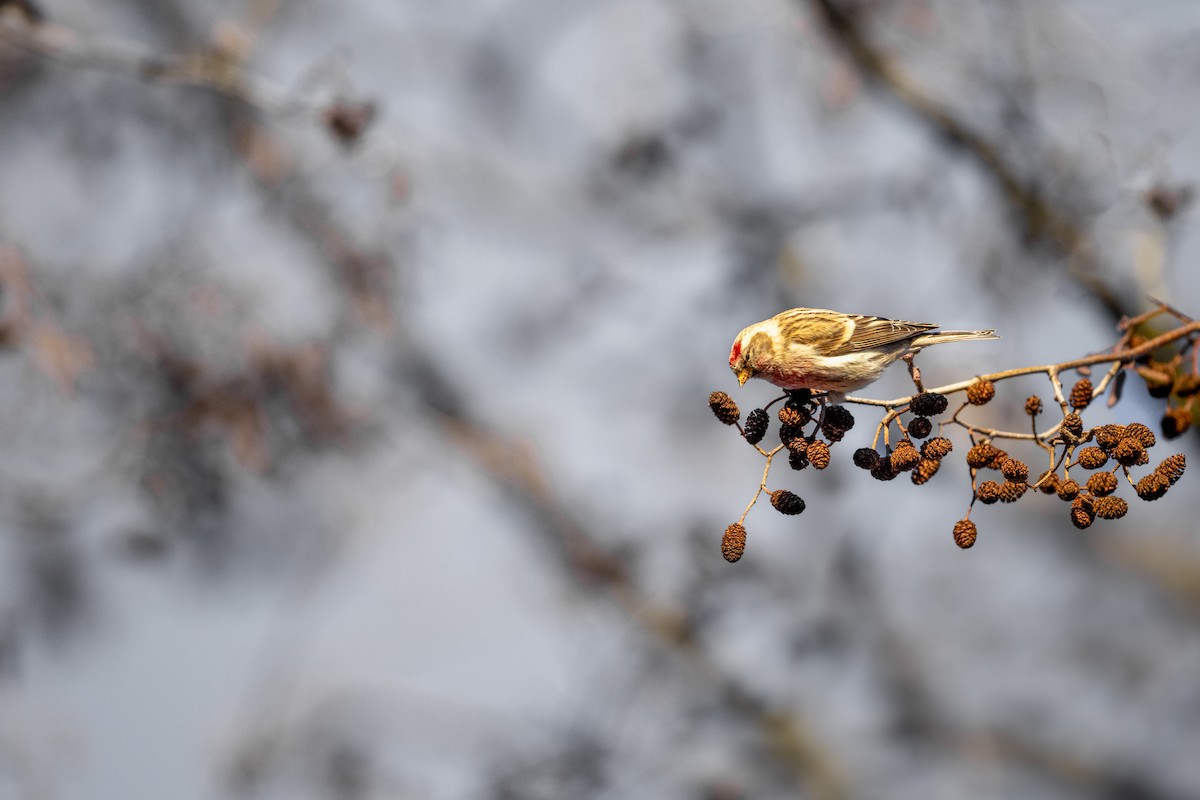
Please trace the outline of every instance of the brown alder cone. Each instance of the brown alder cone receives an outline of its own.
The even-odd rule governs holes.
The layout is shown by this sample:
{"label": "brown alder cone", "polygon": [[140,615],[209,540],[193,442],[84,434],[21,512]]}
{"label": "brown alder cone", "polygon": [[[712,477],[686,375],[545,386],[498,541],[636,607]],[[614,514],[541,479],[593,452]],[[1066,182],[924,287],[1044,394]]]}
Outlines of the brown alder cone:
{"label": "brown alder cone", "polygon": [[1006,503],[1013,503],[1023,497],[1028,488],[1027,484],[1023,482],[1015,482],[1007,480],[999,485],[999,501]]}
{"label": "brown alder cone", "polygon": [[901,471],[907,471],[914,468],[920,460],[920,454],[912,443],[906,440],[902,440],[897,446],[891,457],[893,463],[896,468]]}
{"label": "brown alder cone", "polygon": [[977,539],[977,528],[975,524],[968,519],[964,519],[957,522],[953,529],[953,537],[956,544],[963,549],[968,549],[973,546]]}
{"label": "brown alder cone", "polygon": [[1023,462],[1017,459],[1010,457],[1004,461],[1001,467],[1001,472],[1007,480],[1017,483],[1023,483],[1027,481],[1029,473],[1028,466]]}
{"label": "brown alder cone", "polygon": [[1157,500],[1166,494],[1171,485],[1169,478],[1158,472],[1152,472],[1138,481],[1135,487],[1135,491],[1142,500],[1149,501]]}
{"label": "brown alder cone", "polygon": [[800,410],[794,407],[786,405],[779,410],[777,417],[782,426],[794,425],[801,425],[806,421]]}
{"label": "brown alder cone", "polygon": [[1094,519],[1094,513],[1086,510],[1084,508],[1073,506],[1071,510],[1071,519],[1073,524],[1079,529],[1086,529],[1091,525]]}
{"label": "brown alder cone", "polygon": [[1085,409],[1091,403],[1094,389],[1091,381],[1087,378],[1082,378],[1073,385],[1069,396],[1069,400],[1071,407],[1077,411]]}
{"label": "brown alder cone", "polygon": [[1080,529],[1084,529],[1090,526],[1094,520],[1095,514],[1093,507],[1093,499],[1087,495],[1081,495],[1072,500],[1071,517],[1074,526]]}
{"label": "brown alder cone", "polygon": [[1062,432],[1072,439],[1078,439],[1082,436],[1083,430],[1082,418],[1077,413],[1069,413],[1064,418],[1062,424]]}
{"label": "brown alder cone", "polygon": [[1137,465],[1142,458],[1146,456],[1145,448],[1136,438],[1129,437],[1122,440],[1113,451],[1113,456],[1118,462],[1124,466],[1132,466]]}
{"label": "brown alder cone", "polygon": [[999,483],[991,480],[981,482],[976,491],[978,499],[983,503],[989,505],[994,503],[1001,499],[1001,487]]}
{"label": "brown alder cone", "polygon": [[1079,465],[1088,470],[1094,470],[1103,467],[1107,462],[1109,457],[1101,447],[1090,446],[1079,451],[1078,460]]}
{"label": "brown alder cone", "polygon": [[743,555],[746,542],[746,529],[739,523],[734,523],[728,526],[723,536],[721,546],[723,557],[730,563],[738,561]]}
{"label": "brown alder cone", "polygon": [[967,387],[967,401],[972,405],[979,406],[987,404],[995,395],[995,386],[992,381],[983,379],[978,379]]}
{"label": "brown alder cone", "polygon": [[1186,458],[1184,454],[1176,454],[1167,458],[1163,461],[1155,468],[1154,472],[1167,478],[1170,484],[1173,485],[1183,476],[1186,466]]}
{"label": "brown alder cone", "polygon": [[1126,427],[1121,425],[1110,424],[1101,426],[1096,429],[1096,442],[1099,447],[1111,455],[1111,451],[1119,444],[1122,439],[1126,438]]}
{"label": "brown alder cone", "polygon": [[979,469],[989,467],[1000,453],[1003,452],[990,443],[984,442],[975,445],[971,447],[967,454],[966,459],[969,466],[975,469]]}
{"label": "brown alder cone", "polygon": [[726,392],[715,391],[710,394],[708,402],[710,408],[719,421],[726,425],[736,424],[740,418],[740,412],[734,400]]}
{"label": "brown alder cone", "polygon": [[1074,501],[1080,492],[1080,487],[1077,482],[1072,479],[1068,479],[1059,483],[1056,490],[1057,496],[1066,501]]}
{"label": "brown alder cone", "polygon": [[922,458],[940,460],[950,453],[953,449],[953,444],[950,439],[943,437],[935,437],[924,442],[920,451]]}
{"label": "brown alder cone", "polygon": [[1160,422],[1160,427],[1165,438],[1172,439],[1179,437],[1192,426],[1192,414],[1183,407],[1171,407],[1166,410]]}
{"label": "brown alder cone", "polygon": [[819,470],[824,470],[830,465],[830,447],[826,442],[819,440],[815,440],[808,445],[806,453],[809,460],[813,467]]}
{"label": "brown alder cone", "polygon": [[1097,517],[1108,520],[1117,519],[1125,516],[1128,510],[1128,503],[1123,498],[1111,496],[1104,496],[1096,499],[1094,503],[1094,512]]}
{"label": "brown alder cone", "polygon": [[1152,430],[1144,424],[1139,422],[1135,422],[1126,426],[1125,432],[1126,438],[1132,438],[1136,440],[1141,444],[1143,448],[1152,448],[1156,443],[1156,438]]}
{"label": "brown alder cone", "polygon": [[1200,375],[1192,373],[1182,373],[1176,376],[1175,382],[1173,388],[1173,393],[1179,397],[1184,398],[1200,393]]}
{"label": "brown alder cone", "polygon": [[941,461],[936,459],[922,458],[913,470],[911,474],[912,483],[919,486],[925,484],[936,474],[940,467]]}
{"label": "brown alder cone", "polygon": [[1090,476],[1086,484],[1087,490],[1098,497],[1101,497],[1112,494],[1118,487],[1118,479],[1112,472],[1097,472]]}

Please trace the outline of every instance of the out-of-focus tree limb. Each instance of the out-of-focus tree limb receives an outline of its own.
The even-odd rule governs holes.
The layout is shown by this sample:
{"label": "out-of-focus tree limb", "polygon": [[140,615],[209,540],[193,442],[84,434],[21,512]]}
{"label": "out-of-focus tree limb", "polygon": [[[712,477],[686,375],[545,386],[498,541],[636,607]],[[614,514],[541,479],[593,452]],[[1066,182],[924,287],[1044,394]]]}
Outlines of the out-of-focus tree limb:
{"label": "out-of-focus tree limb", "polygon": [[1095,257],[1090,237],[1078,221],[1048,201],[1036,181],[1024,178],[989,138],[950,111],[910,78],[901,67],[874,45],[864,30],[855,11],[837,0],[807,0],[822,20],[830,34],[867,78],[890,93],[952,146],[971,157],[995,185],[1020,222],[1027,240],[1045,246],[1070,260],[1072,277],[1085,287],[1115,320],[1136,313],[1129,300],[1119,295],[1095,273]]}

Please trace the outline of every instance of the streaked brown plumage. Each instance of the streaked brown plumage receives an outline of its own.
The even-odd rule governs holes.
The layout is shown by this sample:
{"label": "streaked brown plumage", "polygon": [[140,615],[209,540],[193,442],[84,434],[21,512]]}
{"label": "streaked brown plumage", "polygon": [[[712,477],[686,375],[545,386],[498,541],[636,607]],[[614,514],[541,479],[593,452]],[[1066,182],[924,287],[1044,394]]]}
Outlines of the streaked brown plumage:
{"label": "streaked brown plumage", "polygon": [[992,330],[970,331],[937,331],[937,324],[912,322],[865,315],[848,314],[822,309],[795,308],[745,328],[734,341],[730,355],[730,367],[742,385],[751,377],[761,378],[785,389],[805,388],[841,394],[859,389],[876,380],[889,365],[907,354],[931,345],[949,342],[997,338]]}

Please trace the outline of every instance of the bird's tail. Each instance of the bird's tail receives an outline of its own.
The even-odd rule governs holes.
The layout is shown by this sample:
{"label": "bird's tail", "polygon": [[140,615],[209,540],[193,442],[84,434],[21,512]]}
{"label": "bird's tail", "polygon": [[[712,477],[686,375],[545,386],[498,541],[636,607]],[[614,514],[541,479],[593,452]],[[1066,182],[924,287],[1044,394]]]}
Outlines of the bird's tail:
{"label": "bird's tail", "polygon": [[921,335],[913,339],[911,343],[911,349],[918,349],[935,344],[959,341],[976,340],[999,339],[994,330],[984,330],[980,331],[937,331]]}

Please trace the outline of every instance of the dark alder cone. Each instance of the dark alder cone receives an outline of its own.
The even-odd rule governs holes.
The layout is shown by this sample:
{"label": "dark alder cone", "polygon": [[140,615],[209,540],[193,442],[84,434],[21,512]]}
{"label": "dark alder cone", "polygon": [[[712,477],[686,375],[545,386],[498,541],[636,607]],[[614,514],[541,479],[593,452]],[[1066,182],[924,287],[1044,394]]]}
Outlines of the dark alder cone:
{"label": "dark alder cone", "polygon": [[910,436],[916,439],[925,439],[932,431],[932,423],[927,417],[915,417],[909,424],[907,429]]}
{"label": "dark alder cone", "polygon": [[991,505],[1000,499],[1000,484],[992,480],[988,480],[981,483],[978,487],[976,492],[979,500],[985,504]]}
{"label": "dark alder cone", "polygon": [[724,534],[721,547],[723,556],[730,563],[738,561],[743,555],[746,542],[746,529],[740,523],[735,523],[728,526]]}
{"label": "dark alder cone", "polygon": [[1136,439],[1130,437],[1122,440],[1113,451],[1113,457],[1121,464],[1125,466],[1135,466],[1141,458],[1146,455],[1143,445]]}
{"label": "dark alder cone", "polygon": [[948,406],[948,401],[946,397],[936,393],[924,392],[912,398],[910,405],[912,413],[919,416],[930,417],[936,416],[944,412]]}
{"label": "dark alder cone", "polygon": [[987,442],[983,442],[975,445],[968,451],[966,459],[968,464],[971,468],[978,469],[985,468],[991,465],[993,461],[1001,452],[999,449]]}
{"label": "dark alder cone", "polygon": [[1061,481],[1056,473],[1048,470],[1039,477],[1038,484],[1039,491],[1045,494],[1055,494]]}
{"label": "dark alder cone", "polygon": [[1072,479],[1059,482],[1056,490],[1057,496],[1065,501],[1072,501],[1076,499],[1080,491],[1080,487],[1077,482]]}
{"label": "dark alder cone", "polygon": [[1131,438],[1135,439],[1145,448],[1153,447],[1156,443],[1156,437],[1150,428],[1143,423],[1135,422],[1126,426],[1126,438]]}
{"label": "dark alder cone", "polygon": [[880,458],[879,454],[874,449],[864,447],[856,450],[853,456],[853,462],[857,467],[868,470],[872,469],[878,462]]}
{"label": "dark alder cone", "polygon": [[1094,512],[1088,510],[1082,507],[1072,505],[1071,511],[1071,520],[1075,527],[1082,530],[1088,528],[1094,520]]}
{"label": "dark alder cone", "polygon": [[824,470],[830,465],[830,450],[829,446],[826,442],[819,440],[815,440],[808,445],[807,451],[807,455],[810,462],[817,470]]}
{"label": "dark alder cone", "polygon": [[1010,457],[1004,461],[1001,467],[1001,472],[1008,481],[1024,484],[1028,479],[1029,471],[1028,466],[1023,462],[1017,459]]}
{"label": "dark alder cone", "polygon": [[802,513],[805,509],[806,505],[802,498],[787,490],[778,490],[771,493],[771,503],[774,508],[781,513],[787,515],[796,515]]}
{"label": "dark alder cone", "polygon": [[967,387],[967,401],[972,405],[979,406],[987,404],[995,395],[995,386],[990,380],[978,379]]}
{"label": "dark alder cone", "polygon": [[756,408],[749,413],[746,418],[743,429],[745,439],[752,444],[758,444],[764,437],[769,424],[769,418],[766,411],[760,408]]}
{"label": "dark alder cone", "polygon": [[1108,456],[1102,448],[1093,446],[1085,448],[1079,452],[1078,461],[1079,465],[1088,470],[1094,470],[1102,467],[1108,462]]}
{"label": "dark alder cone", "polygon": [[953,535],[955,543],[962,549],[967,549],[973,546],[977,539],[977,528],[975,524],[968,519],[964,519],[957,522],[953,529]]}
{"label": "dark alder cone", "polygon": [[1078,411],[1085,409],[1091,402],[1094,389],[1092,382],[1087,378],[1082,378],[1073,385],[1069,397],[1069,401],[1072,408]]}
{"label": "dark alder cone", "polygon": [[1012,503],[1017,501],[1024,495],[1028,488],[1027,484],[1023,482],[1020,483],[1007,480],[1000,485],[998,492],[1000,501],[1006,503]]}
{"label": "dark alder cone", "polygon": [[1119,444],[1122,439],[1126,438],[1126,426],[1111,424],[1101,426],[1096,429],[1096,444],[1111,455],[1112,450]]}
{"label": "dark alder cone", "polygon": [[941,461],[934,459],[922,458],[912,472],[911,477],[912,483],[919,486],[924,484],[930,480],[937,472],[940,467]]}
{"label": "dark alder cone", "polygon": [[826,408],[823,426],[830,426],[840,430],[844,433],[854,428],[855,420],[852,414],[846,407],[838,405],[831,405]]}
{"label": "dark alder cone", "polygon": [[1173,388],[1173,393],[1182,398],[1190,397],[1200,392],[1200,375],[1192,373],[1182,373],[1176,376],[1175,382]]}
{"label": "dark alder cone", "polygon": [[1174,379],[1171,374],[1148,367],[1137,367],[1136,371],[1144,380],[1148,391],[1151,397],[1160,399],[1168,397],[1172,392],[1174,384]]}
{"label": "dark alder cone", "polygon": [[779,431],[780,441],[790,449],[793,449],[793,442],[804,439],[803,425],[795,423],[781,424]]}
{"label": "dark alder cone", "polygon": [[1126,515],[1128,508],[1128,503],[1123,498],[1110,496],[1104,496],[1096,499],[1093,506],[1093,510],[1096,516],[1108,520],[1121,518]]}
{"label": "dark alder cone", "polygon": [[822,425],[821,432],[830,443],[836,443],[841,441],[845,435],[845,431],[839,428],[830,426],[826,424],[827,425]]}
{"label": "dark alder cone", "polygon": [[869,473],[876,479],[882,481],[890,481],[897,477],[900,472],[893,463],[891,455],[880,458]]}
{"label": "dark alder cone", "polygon": [[1136,492],[1142,500],[1151,501],[1158,499],[1166,494],[1171,485],[1170,480],[1165,476],[1157,472],[1152,472],[1139,480],[1135,487]]}
{"label": "dark alder cone", "polygon": [[920,460],[920,454],[910,441],[906,440],[902,440],[897,446],[891,456],[891,458],[896,468],[901,471],[907,471],[913,469]]}
{"label": "dark alder cone", "polygon": [[1103,497],[1111,494],[1118,488],[1118,479],[1112,472],[1099,472],[1090,476],[1086,484],[1087,490],[1098,497]]}
{"label": "dark alder cone", "polygon": [[1169,457],[1163,461],[1155,468],[1154,472],[1168,479],[1169,483],[1173,485],[1181,478],[1184,473],[1186,466],[1186,458],[1184,454],[1176,454]]}
{"label": "dark alder cone", "polygon": [[1082,421],[1079,415],[1075,413],[1069,413],[1064,418],[1062,424],[1062,431],[1074,439],[1078,439],[1082,435],[1083,429]]}
{"label": "dark alder cone", "polygon": [[795,390],[785,390],[788,396],[787,405],[802,409],[812,401],[812,391],[806,388]]}
{"label": "dark alder cone", "polygon": [[726,425],[736,424],[740,418],[740,412],[734,400],[725,392],[715,391],[710,394],[708,402],[710,408],[719,421]]}
{"label": "dark alder cone", "polygon": [[1030,395],[1025,402],[1025,413],[1032,417],[1041,413],[1043,406],[1041,398],[1036,395]]}
{"label": "dark alder cone", "polygon": [[790,467],[794,470],[801,470],[809,466],[810,462],[807,453],[807,448],[799,448],[795,449],[790,449],[788,459]]}
{"label": "dark alder cone", "polygon": [[1192,420],[1191,415],[1186,409],[1179,407],[1173,407],[1166,410],[1160,424],[1163,435],[1167,440],[1179,437],[1191,427]]}
{"label": "dark alder cone", "polygon": [[805,417],[799,409],[786,405],[779,410],[777,417],[782,426],[793,425],[801,425],[805,422]]}
{"label": "dark alder cone", "polygon": [[925,442],[922,446],[920,451],[922,458],[937,460],[942,459],[952,451],[953,447],[952,441],[944,437],[936,437]]}

